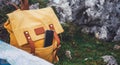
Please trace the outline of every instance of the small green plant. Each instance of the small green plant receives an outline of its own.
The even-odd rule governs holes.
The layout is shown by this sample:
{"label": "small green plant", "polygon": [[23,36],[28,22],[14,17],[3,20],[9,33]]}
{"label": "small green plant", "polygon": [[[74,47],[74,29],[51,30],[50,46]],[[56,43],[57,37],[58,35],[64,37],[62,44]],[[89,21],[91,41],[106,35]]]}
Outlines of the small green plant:
{"label": "small green plant", "polygon": [[[61,47],[58,53],[58,55],[60,59],[60,61],[54,65],[106,65],[101,57],[105,55],[111,55],[115,57],[118,63],[118,65],[120,64],[120,56],[119,58],[120,54],[119,51],[113,50],[113,48],[116,43],[106,42],[101,41],[97,40],[94,36],[86,34],[80,33],[80,32],[79,28],[80,29],[77,25],[70,23],[65,23],[67,24],[63,24],[63,26],[64,30],[65,30],[63,34],[62,33]],[[70,50],[71,51],[72,59],[73,60],[68,59],[65,55],[65,51],[67,50]],[[73,29],[69,29],[73,26],[74,30]],[[74,40],[74,44],[73,41],[70,40]],[[70,32],[71,30],[72,32],[72,33]],[[73,34],[72,36],[70,35]]]}
{"label": "small green plant", "polygon": [[73,37],[75,36],[77,31],[79,28],[79,26],[77,29],[77,25],[71,22],[66,22],[68,23],[63,23],[62,26],[63,26],[64,32],[62,35],[62,40],[65,41],[72,41],[73,42],[74,41]]}

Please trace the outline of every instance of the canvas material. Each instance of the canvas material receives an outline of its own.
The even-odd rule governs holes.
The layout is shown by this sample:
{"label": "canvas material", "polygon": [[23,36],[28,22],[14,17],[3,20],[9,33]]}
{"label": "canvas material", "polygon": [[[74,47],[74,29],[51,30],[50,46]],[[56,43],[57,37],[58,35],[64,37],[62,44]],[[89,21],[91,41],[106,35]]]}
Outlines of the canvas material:
{"label": "canvas material", "polygon": [[[53,52],[53,50],[57,48],[57,43],[55,39],[53,43],[52,46],[46,47],[44,49],[43,46],[44,46],[44,39],[42,39],[34,42],[34,45],[35,45],[35,55],[41,58],[42,58],[50,62],[53,62],[54,59],[54,62],[56,62],[59,61],[59,59],[58,56],[55,56],[56,53],[56,51]],[[10,35],[9,36],[10,36],[10,44],[16,47],[26,51],[30,53],[31,51],[29,44],[25,44],[26,45],[20,46],[18,44],[15,36],[14,33],[12,32],[12,29],[10,23],[8,21],[4,24],[4,26],[7,30],[9,32]],[[53,57],[56,57],[53,59]],[[52,52],[53,52],[53,53]]]}
{"label": "canvas material", "polygon": [[[8,14],[9,18],[7,22],[4,25],[5,29],[6,28],[10,35],[10,44],[16,47],[24,50],[30,53],[31,49],[29,45],[28,43],[27,45],[27,42],[23,32],[26,31],[28,31],[30,33],[30,37],[31,35],[33,42],[34,40],[35,50],[35,55],[39,57],[47,60],[48,61],[53,62],[53,59],[55,63],[56,62],[59,60],[58,56],[56,56],[56,51],[55,49],[57,48],[57,42],[54,38],[54,40],[51,46],[47,47],[42,47],[44,46],[44,42],[45,32],[44,34],[36,35],[34,31],[34,29],[41,27],[42,27],[46,30],[50,30],[49,25],[49,24],[53,24],[56,32],[58,33],[56,34],[62,33],[63,31],[63,29],[58,20],[52,9],[52,8],[49,7],[47,8],[36,10],[27,10],[21,11],[23,10],[18,10],[12,13]],[[53,51],[54,49],[55,51]]]}
{"label": "canvas material", "polygon": [[32,36],[32,40],[35,41],[41,39],[43,39],[45,36],[45,34],[36,35],[34,29],[42,27],[45,29],[43,30],[47,30],[51,29],[49,27],[50,24],[53,24],[56,32],[57,32],[58,35],[59,33],[63,32],[63,29],[60,24],[59,21],[52,8],[48,7],[48,8],[39,9],[35,10],[18,10],[12,13],[8,14],[8,15],[10,22],[10,23],[12,30],[13,31],[17,41],[20,46],[25,45],[23,44],[27,44],[27,41],[25,37],[23,32],[26,31],[27,31],[31,34],[29,35]]}

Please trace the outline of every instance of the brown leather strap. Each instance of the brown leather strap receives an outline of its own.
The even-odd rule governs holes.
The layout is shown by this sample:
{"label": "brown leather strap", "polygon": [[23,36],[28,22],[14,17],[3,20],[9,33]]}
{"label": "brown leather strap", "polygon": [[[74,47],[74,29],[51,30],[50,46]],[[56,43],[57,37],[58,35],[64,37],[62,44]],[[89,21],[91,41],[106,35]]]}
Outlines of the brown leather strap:
{"label": "brown leather strap", "polygon": [[[58,52],[60,47],[61,47],[60,43],[60,39],[54,28],[54,26],[55,25],[51,24],[49,25],[50,29],[54,31],[54,37],[57,42],[57,48],[53,50],[53,62],[57,60],[57,57],[56,59],[57,55],[57,51]],[[55,54],[54,55],[54,53],[55,53]]]}
{"label": "brown leather strap", "polygon": [[24,34],[26,38],[28,43],[30,44],[31,52],[33,54],[35,54],[35,49],[34,42],[32,40],[28,31],[25,31]]}
{"label": "brown leather strap", "polygon": [[50,29],[54,31],[54,37],[57,42],[58,46],[60,45],[60,39],[54,28],[54,26],[55,25],[51,24],[49,25]]}
{"label": "brown leather strap", "polygon": [[21,10],[29,10],[29,5],[28,0],[21,0]]}
{"label": "brown leather strap", "polygon": [[[27,40],[30,45],[31,49],[31,53],[34,54],[35,54],[35,49],[34,42],[32,40],[28,31],[25,31],[24,34]],[[54,37],[57,42],[57,46],[59,46],[55,49],[56,51],[57,52],[60,46],[60,41],[59,37],[55,31],[53,24],[51,24],[49,25],[50,29],[54,31]],[[55,60],[55,58],[57,55],[56,54],[54,55],[53,53],[53,60]]]}
{"label": "brown leather strap", "polygon": [[58,44],[59,47],[60,44],[60,40],[58,35],[55,31],[54,33],[54,37],[56,40]]}
{"label": "brown leather strap", "polygon": [[52,62],[55,63],[57,63],[54,61],[57,61],[57,52],[58,52],[60,47],[62,46],[60,44],[58,47],[54,49],[52,53],[53,53],[53,58]]}

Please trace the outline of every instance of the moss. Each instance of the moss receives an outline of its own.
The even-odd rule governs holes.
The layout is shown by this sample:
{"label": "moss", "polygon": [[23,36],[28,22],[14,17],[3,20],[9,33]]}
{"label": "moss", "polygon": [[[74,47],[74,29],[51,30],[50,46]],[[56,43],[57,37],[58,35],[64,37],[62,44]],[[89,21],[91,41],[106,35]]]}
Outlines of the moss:
{"label": "moss", "polygon": [[[62,44],[62,46],[58,54],[59,54],[60,60],[57,64],[54,65],[106,65],[106,63],[104,63],[102,58],[100,57],[106,55],[111,55],[115,57],[118,63],[118,65],[120,65],[120,53],[119,53],[120,51],[118,50],[113,50],[114,45],[119,43],[105,42],[95,39],[97,38],[94,38],[94,36],[81,33],[77,31],[74,31],[74,35],[73,38],[70,38],[74,40],[74,44],[73,41],[66,41],[62,40],[61,46]],[[63,26],[65,30],[65,31],[62,35],[62,36],[68,38],[65,36],[70,35],[72,34],[67,32],[71,29],[68,29],[72,27],[68,24],[66,24],[64,25]],[[73,59],[71,60],[70,60],[65,56],[65,52],[66,50],[70,50],[72,54]],[[75,26],[75,30],[79,30],[79,27]],[[87,59],[87,60],[84,59],[88,58]],[[61,38],[63,39],[65,38]]]}

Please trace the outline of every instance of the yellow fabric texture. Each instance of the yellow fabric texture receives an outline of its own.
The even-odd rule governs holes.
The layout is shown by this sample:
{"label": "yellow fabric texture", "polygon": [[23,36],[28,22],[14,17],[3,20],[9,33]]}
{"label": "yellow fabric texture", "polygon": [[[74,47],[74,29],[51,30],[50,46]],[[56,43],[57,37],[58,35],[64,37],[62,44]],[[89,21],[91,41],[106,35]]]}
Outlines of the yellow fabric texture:
{"label": "yellow fabric texture", "polygon": [[35,48],[35,55],[42,58],[47,60],[51,62],[53,62],[53,59],[55,63],[56,62],[60,59],[57,58],[59,57],[54,54],[56,54],[56,50],[55,50],[57,47],[57,42],[54,38],[52,45],[48,47],[42,47],[44,46],[44,42],[45,32],[44,34],[36,35],[34,31],[34,29],[42,27],[45,29],[43,30],[50,30],[49,25],[52,24],[54,25],[55,32],[58,34],[62,33],[64,31],[62,27],[59,22],[59,21],[54,12],[52,8],[50,7],[46,7],[48,8],[44,8],[35,10],[17,10],[9,14],[8,15],[9,19],[8,20],[4,25],[4,26],[10,34],[10,44],[14,46],[24,50],[28,52],[32,51],[31,50],[29,44],[28,44],[24,34],[24,31],[28,31],[31,37],[34,42]]}

